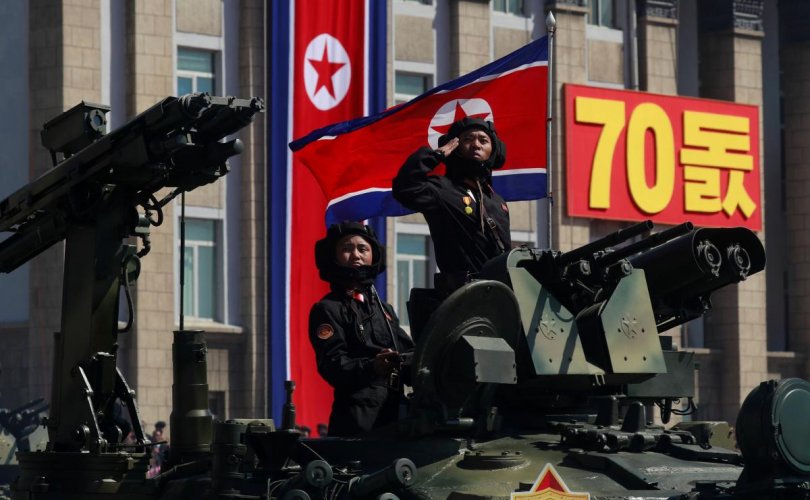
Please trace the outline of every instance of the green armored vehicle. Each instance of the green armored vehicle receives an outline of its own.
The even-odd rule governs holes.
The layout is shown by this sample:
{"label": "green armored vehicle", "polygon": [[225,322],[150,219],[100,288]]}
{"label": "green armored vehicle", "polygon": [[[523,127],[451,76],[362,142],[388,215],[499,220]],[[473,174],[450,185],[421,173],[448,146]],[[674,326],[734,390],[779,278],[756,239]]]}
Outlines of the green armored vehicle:
{"label": "green armored vehicle", "polygon": [[[653,235],[647,221],[570,252],[519,248],[487,264],[480,277],[439,302],[430,292],[415,291],[410,306],[417,349],[401,366],[414,390],[399,422],[357,438],[304,439],[295,428],[291,381],[283,419],[213,421],[207,408],[206,347],[203,331],[175,331],[171,456],[157,477],[146,477],[151,446],[140,427],[136,397],[117,368],[118,292],[132,284],[149,247],[149,227],[162,223],[161,207],[176,195],[216,180],[227,172],[226,158],[242,151],[239,141],[219,142],[249,123],[262,108],[262,101],[194,94],[163,100],[114,132],[103,134],[105,107],[83,104],[46,124],[42,139],[54,158],[54,169],[0,203],[0,231],[13,234],[0,243],[0,272],[9,272],[54,243],[66,238],[63,317],[57,344],[47,450],[17,452],[21,470],[11,487],[13,498],[21,500],[113,498],[138,499],[510,499],[638,499],[810,498],[810,432],[803,419],[810,411],[810,383],[797,379],[763,383],[746,399],[733,430],[729,423],[689,421],[670,427],[653,423],[650,408],[659,407],[662,424],[693,409],[695,361],[691,353],[674,350],[664,331],[706,313],[713,291],[743,280],[764,268],[765,250],[755,234],[745,229],[696,229],[687,223]],[[136,441],[126,445],[113,409],[124,402]],[[155,194],[166,187],[173,190],[160,201]],[[130,243],[133,236],[142,239],[141,251]]]}

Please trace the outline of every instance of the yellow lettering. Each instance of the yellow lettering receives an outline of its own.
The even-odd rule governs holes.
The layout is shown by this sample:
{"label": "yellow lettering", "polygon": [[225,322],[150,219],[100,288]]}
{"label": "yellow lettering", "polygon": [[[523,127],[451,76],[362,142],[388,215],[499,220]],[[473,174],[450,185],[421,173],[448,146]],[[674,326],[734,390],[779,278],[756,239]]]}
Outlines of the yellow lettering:
{"label": "yellow lettering", "polygon": [[723,201],[723,209],[726,214],[731,216],[738,207],[743,214],[747,219],[755,210],[757,205],[751,198],[747,192],[743,184],[744,176],[744,172],[732,170],[729,173],[729,181],[726,196]]}
{"label": "yellow lettering", "polygon": [[[685,111],[683,116],[684,124],[684,145],[680,153],[680,162],[685,165],[684,176],[685,182],[685,208],[690,211],[712,213],[722,210],[730,216],[738,209],[747,219],[758,207],[746,190],[744,184],[745,174],[753,170],[754,159],[751,153],[750,119],[746,117],[691,111]],[[720,170],[728,170],[728,186],[724,195],[720,191]]]}
{"label": "yellow lettering", "polygon": [[[642,103],[634,109],[629,122],[627,134],[627,176],[631,197],[640,210],[648,214],[656,214],[665,209],[671,200],[674,188],[675,172],[674,140],[672,128],[669,118],[661,107],[652,103]],[[647,181],[645,171],[645,138],[647,130],[653,131],[655,150],[655,183],[651,188]]]}
{"label": "yellow lettering", "polygon": [[708,213],[716,213],[722,209],[720,194],[720,171],[717,169],[694,166],[685,166],[684,169],[684,196],[685,210],[689,212]]}
{"label": "yellow lettering", "polygon": [[620,101],[582,97],[576,97],[575,102],[576,122],[603,125],[603,129],[598,140],[591,169],[591,176],[589,190],[589,208],[606,209],[610,207],[610,194],[612,165],[617,141],[625,125],[625,103]]}
{"label": "yellow lettering", "polygon": [[683,116],[684,124],[684,147],[681,151],[680,158],[682,164],[751,171],[753,167],[753,157],[749,154],[750,150],[749,119],[745,117],[690,111],[685,111]]}

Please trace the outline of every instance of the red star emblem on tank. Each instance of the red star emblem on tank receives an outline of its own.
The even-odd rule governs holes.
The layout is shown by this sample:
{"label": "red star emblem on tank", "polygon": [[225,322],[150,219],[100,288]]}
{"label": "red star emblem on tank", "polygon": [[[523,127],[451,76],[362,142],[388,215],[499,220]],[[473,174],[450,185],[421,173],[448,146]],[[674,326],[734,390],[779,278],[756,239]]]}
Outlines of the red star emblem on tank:
{"label": "red star emblem on tank", "polygon": [[511,494],[511,499],[554,500],[590,500],[590,493],[573,492],[567,487],[561,477],[552,464],[548,463],[542,470],[529,492],[517,492]]}

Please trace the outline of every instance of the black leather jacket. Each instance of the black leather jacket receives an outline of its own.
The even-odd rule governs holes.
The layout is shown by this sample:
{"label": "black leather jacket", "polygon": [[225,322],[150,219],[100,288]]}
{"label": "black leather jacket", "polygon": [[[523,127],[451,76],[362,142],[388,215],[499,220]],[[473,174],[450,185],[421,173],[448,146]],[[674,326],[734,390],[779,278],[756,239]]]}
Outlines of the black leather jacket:
{"label": "black leather jacket", "polygon": [[[502,197],[493,190],[491,184],[485,180],[481,182],[483,196],[479,195],[477,186],[468,184],[462,180],[430,174],[441,163],[439,158],[430,148],[424,147],[419,149],[408,158],[393,181],[393,195],[404,207],[423,213],[428,224],[433,241],[438,267],[442,273],[479,272],[485,262],[511,248],[510,228],[508,207]],[[482,225],[480,197],[485,210],[484,229]]]}
{"label": "black leather jacket", "polygon": [[329,426],[329,436],[351,436],[397,420],[400,392],[388,389],[388,380],[377,375],[373,366],[373,359],[384,347],[407,353],[413,349],[412,339],[399,327],[399,321],[391,305],[378,303],[365,289],[365,302],[361,303],[352,298],[351,292],[339,286],[334,289],[311,308],[309,320],[309,336],[316,355],[317,367],[320,374],[334,389],[334,399]]}

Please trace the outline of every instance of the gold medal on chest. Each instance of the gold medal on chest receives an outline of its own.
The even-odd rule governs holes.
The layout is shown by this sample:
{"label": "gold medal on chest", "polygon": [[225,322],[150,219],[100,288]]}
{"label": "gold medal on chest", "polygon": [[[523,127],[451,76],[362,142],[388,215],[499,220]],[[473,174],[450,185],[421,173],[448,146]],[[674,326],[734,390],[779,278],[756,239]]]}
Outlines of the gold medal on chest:
{"label": "gold medal on chest", "polygon": [[470,206],[472,202],[472,198],[469,196],[463,196],[462,199],[465,205],[464,212],[468,215],[472,215],[473,213],[473,208]]}

